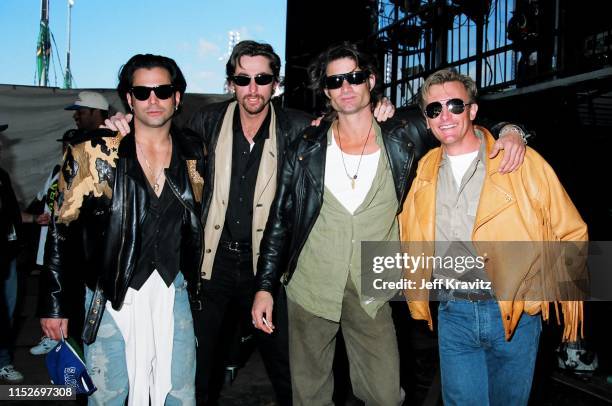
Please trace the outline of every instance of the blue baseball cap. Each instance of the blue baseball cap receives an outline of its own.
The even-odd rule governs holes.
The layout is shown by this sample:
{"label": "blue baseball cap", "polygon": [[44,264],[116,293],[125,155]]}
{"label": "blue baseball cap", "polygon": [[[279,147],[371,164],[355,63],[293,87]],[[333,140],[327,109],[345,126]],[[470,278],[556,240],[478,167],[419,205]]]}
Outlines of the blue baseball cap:
{"label": "blue baseball cap", "polygon": [[73,347],[67,341],[63,340],[57,344],[57,346],[46,355],[46,362],[47,368],[51,382],[55,385],[66,385],[74,388],[77,394],[83,394],[90,395],[96,391],[97,389],[87,371],[86,366]]}

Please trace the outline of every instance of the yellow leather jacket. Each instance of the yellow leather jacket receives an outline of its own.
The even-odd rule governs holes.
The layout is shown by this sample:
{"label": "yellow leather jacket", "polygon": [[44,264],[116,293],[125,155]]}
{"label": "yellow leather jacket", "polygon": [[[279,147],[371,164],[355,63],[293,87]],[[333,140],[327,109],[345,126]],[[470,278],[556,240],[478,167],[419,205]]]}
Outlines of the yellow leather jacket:
{"label": "yellow leather jacket", "polygon": [[[478,251],[478,241],[588,241],[586,225],[549,164],[533,149],[527,148],[524,163],[517,171],[509,174],[498,174],[498,168],[502,158],[502,153],[491,159],[486,158],[486,173],[471,238]],[[528,293],[539,287],[534,285],[541,281],[541,269],[547,270],[545,255],[535,249],[522,251],[518,260],[503,261],[504,254],[489,255],[490,261],[486,262],[485,269],[499,299],[499,304],[507,340],[511,337],[523,312],[533,315],[542,312],[543,319],[547,320],[549,315],[549,302],[541,299],[535,300]],[[418,249],[418,254],[433,256],[433,244],[420,242],[435,242],[435,214],[438,171],[443,152],[440,147],[432,150],[420,160],[416,176],[399,217],[401,241],[408,242],[407,249]],[[565,326],[563,339],[574,341],[582,327],[582,301],[558,301],[554,305],[561,304]],[[426,292],[417,298],[405,291],[412,318],[426,320],[432,329],[432,321]],[[490,133],[482,127],[475,127],[485,134],[487,156],[495,141]],[[427,280],[431,278],[432,269],[423,269],[418,276]],[[503,286],[503,296],[497,290]]]}

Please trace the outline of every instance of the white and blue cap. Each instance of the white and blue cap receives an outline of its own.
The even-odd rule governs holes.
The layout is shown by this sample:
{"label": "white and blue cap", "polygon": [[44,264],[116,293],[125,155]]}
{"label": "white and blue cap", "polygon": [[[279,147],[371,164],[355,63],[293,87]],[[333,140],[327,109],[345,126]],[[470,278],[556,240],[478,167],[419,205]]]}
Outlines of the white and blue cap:
{"label": "white and blue cap", "polygon": [[109,104],[105,96],[100,93],[92,91],[80,91],[77,100],[72,104],[66,107],[65,106],[65,110],[76,110],[84,108],[89,108],[103,110],[109,110]]}

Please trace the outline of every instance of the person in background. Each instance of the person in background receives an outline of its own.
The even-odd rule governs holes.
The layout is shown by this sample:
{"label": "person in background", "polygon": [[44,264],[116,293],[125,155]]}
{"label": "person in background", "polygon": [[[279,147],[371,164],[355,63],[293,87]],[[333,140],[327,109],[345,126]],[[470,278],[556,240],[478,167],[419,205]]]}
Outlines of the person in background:
{"label": "person in background", "polygon": [[[74,111],[73,118],[77,128],[68,130],[58,141],[62,142],[62,155],[64,154],[69,142],[75,144],[85,141],[96,130],[102,125],[109,115],[109,103],[105,96],[99,92],[89,91],[81,91],[75,101],[63,110]],[[36,261],[36,265],[43,266],[44,249],[48,231],[48,225],[53,213],[53,200],[57,195],[57,191],[60,166],[56,165],[52,170],[44,185],[36,197],[36,201],[40,203],[38,210],[31,209],[22,216],[24,223],[35,223],[41,226]],[[70,326],[70,332],[72,336],[79,337],[82,324],[78,319],[81,315],[82,303],[83,294],[78,294],[75,298],[73,310],[75,317],[70,317],[73,321]],[[30,348],[30,353],[34,355],[41,355],[45,354],[55,347],[58,342],[44,335],[38,344]]]}
{"label": "person in background", "polygon": [[[13,329],[14,313],[17,301],[18,282],[17,277],[18,232],[21,224],[21,212],[11,183],[10,176],[4,169],[0,168],[0,331],[0,382],[7,384],[16,384],[23,381],[24,377],[12,364],[13,338]],[[8,124],[0,121],[0,133],[8,128]],[[0,155],[2,151],[2,143],[0,139]]]}
{"label": "person in background", "polygon": [[85,132],[95,130],[99,128],[109,116],[109,105],[108,101],[104,95],[98,92],[90,91],[81,91],[74,103],[66,107],[65,110],[74,111],[73,118],[77,126],[77,129]]}

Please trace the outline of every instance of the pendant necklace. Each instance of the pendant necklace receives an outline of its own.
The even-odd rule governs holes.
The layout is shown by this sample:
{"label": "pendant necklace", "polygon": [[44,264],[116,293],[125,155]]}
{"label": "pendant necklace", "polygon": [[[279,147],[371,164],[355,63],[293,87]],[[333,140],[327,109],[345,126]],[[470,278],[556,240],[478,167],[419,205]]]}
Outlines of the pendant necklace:
{"label": "pendant necklace", "polygon": [[164,169],[162,165],[162,167],[159,171],[159,173],[155,177],[155,173],[152,168],[146,156],[146,155],[140,146],[138,142],[136,142],[136,145],[138,149],[142,155],[144,159],[145,163],[149,170],[150,174],[154,177],[153,187],[154,193],[158,194],[160,188],[159,181]]}
{"label": "pendant necklace", "polygon": [[344,154],[342,147],[341,138],[339,127],[339,121],[336,126],[338,133],[338,142],[340,149],[342,161],[345,172],[346,175],[351,182],[351,187],[353,190],[355,189],[356,181],[358,177],[358,174],[360,166],[364,153],[371,131],[373,124],[373,118],[369,129],[363,146],[355,173],[351,176],[348,171],[345,163]]}

